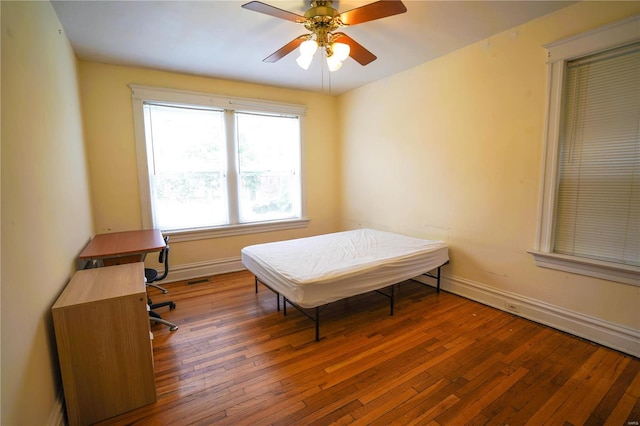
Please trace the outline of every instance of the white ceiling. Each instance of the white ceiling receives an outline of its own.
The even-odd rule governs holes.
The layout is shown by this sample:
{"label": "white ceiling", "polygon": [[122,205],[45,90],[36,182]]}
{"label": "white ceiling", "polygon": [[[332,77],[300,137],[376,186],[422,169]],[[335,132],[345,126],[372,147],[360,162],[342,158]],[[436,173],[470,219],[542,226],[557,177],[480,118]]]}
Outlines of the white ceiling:
{"label": "white ceiling", "polygon": [[[302,25],[241,8],[248,0],[203,1],[53,1],[53,6],[78,57],[85,60],[156,69],[329,93],[339,94],[415,66],[572,4],[568,1],[453,1],[405,0],[406,13],[341,29],[379,58],[365,67],[348,57],[340,70],[330,73],[318,53],[308,71],[300,68],[295,61],[297,54],[293,52],[276,63],[263,63],[263,59],[296,37],[307,32]],[[310,0],[263,0],[267,4],[302,15],[310,6]],[[342,0],[332,3],[335,8],[342,12],[373,2]]]}

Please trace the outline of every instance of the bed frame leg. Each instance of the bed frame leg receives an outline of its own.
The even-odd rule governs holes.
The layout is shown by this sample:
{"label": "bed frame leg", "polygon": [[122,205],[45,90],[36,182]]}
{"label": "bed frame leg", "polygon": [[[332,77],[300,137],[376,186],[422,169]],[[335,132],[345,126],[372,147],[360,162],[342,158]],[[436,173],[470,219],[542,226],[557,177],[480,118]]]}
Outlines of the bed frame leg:
{"label": "bed frame leg", "polygon": [[[320,325],[319,326],[320,320],[320,306],[315,307],[314,311],[315,317],[309,312],[305,310],[297,305],[293,303],[289,302],[293,307],[298,309],[303,315],[315,322],[315,340],[317,343],[320,339],[320,335],[319,331]],[[285,317],[287,314],[286,306],[288,301],[287,298],[283,295],[282,297],[283,301],[283,310]]]}
{"label": "bed frame leg", "polygon": [[[277,307],[277,311],[280,311],[280,294],[277,292],[273,290],[272,290],[276,295]],[[254,276],[255,286],[255,292],[257,295],[258,291],[258,288],[259,280],[257,276]],[[266,286],[269,288],[271,287]]]}
{"label": "bed frame leg", "polygon": [[395,285],[392,285],[391,287],[390,306],[390,316],[393,316],[394,312],[395,293]]}
{"label": "bed frame leg", "polygon": [[437,293],[440,293],[440,286],[441,270],[441,266],[439,266],[437,270]]}

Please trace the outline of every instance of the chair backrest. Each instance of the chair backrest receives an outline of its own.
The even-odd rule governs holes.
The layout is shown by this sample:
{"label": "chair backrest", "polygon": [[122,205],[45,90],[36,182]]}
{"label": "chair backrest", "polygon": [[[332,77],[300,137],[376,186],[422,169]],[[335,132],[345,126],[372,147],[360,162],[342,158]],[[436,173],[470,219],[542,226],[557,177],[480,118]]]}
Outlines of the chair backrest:
{"label": "chair backrest", "polygon": [[164,264],[164,270],[163,274],[157,277],[154,281],[159,281],[164,279],[168,275],[169,269],[169,252],[170,248],[168,243],[169,239],[169,235],[164,237],[165,244],[165,248],[160,251],[159,258],[159,262]]}

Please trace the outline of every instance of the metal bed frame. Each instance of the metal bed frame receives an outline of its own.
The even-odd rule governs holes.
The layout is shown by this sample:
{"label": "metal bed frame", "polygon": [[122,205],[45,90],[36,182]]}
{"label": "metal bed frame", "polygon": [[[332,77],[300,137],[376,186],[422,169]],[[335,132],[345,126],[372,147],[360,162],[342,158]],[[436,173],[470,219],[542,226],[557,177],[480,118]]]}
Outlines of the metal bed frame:
{"label": "metal bed frame", "polygon": [[[260,283],[276,294],[277,311],[281,311],[280,302],[280,296],[282,296],[283,302],[283,312],[286,317],[287,313],[287,303],[294,307],[304,315],[315,323],[315,340],[317,343],[320,339],[320,309],[329,305],[325,304],[310,308],[304,308],[292,302],[258,278],[258,276],[254,275],[255,283],[255,293],[258,293],[258,284]],[[436,280],[436,292],[440,293],[440,288],[441,270],[442,266],[449,264],[447,260],[445,263],[425,273],[421,274],[421,276],[425,276]],[[379,289],[374,291],[390,299],[390,316],[393,316],[394,312],[395,296],[395,286],[400,283],[396,283],[384,288],[390,288],[390,293],[385,293]],[[426,284],[411,278],[410,280],[426,286]],[[313,310],[313,314],[308,312]],[[437,270],[436,274],[432,273]]]}

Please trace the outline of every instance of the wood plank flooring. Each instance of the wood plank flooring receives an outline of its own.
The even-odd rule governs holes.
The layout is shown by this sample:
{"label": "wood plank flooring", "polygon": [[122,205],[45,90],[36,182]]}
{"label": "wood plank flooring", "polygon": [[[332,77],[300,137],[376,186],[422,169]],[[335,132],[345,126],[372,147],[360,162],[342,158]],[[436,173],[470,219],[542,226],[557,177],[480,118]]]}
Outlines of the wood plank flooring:
{"label": "wood plank flooring", "polygon": [[409,281],[397,287],[395,316],[389,316],[388,298],[372,293],[337,302],[322,310],[321,342],[314,342],[314,323],[292,308],[286,317],[276,310],[276,295],[262,286],[256,295],[252,276],[248,271],[210,277],[208,281],[190,285],[185,282],[167,284],[168,295],[149,289],[154,302],[170,299],[177,303],[176,310],[158,309],[164,318],[178,323],[180,329],[171,333],[165,325],[152,325],[158,402],[102,422],[106,424],[169,425],[338,425],[637,425],[640,420],[640,360],[460,297]]}

